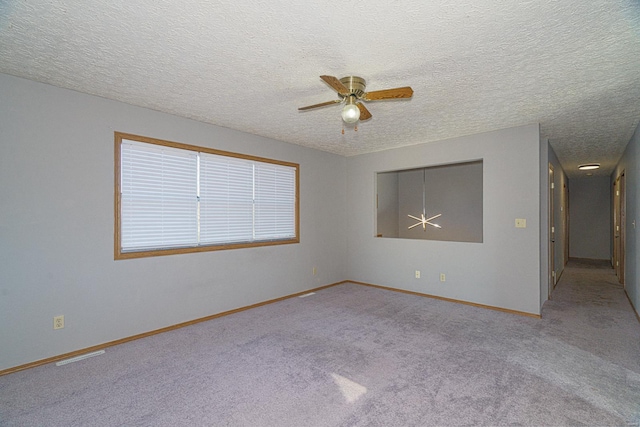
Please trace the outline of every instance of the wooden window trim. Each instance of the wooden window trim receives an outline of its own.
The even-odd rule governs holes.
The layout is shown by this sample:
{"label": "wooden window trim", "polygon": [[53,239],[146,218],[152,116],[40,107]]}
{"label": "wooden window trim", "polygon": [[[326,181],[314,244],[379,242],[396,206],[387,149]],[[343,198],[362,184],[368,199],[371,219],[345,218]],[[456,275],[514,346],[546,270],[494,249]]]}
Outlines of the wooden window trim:
{"label": "wooden window trim", "polygon": [[[114,132],[114,180],[115,184],[114,191],[114,259],[117,260],[148,257],[224,250],[300,243],[300,225],[299,164],[220,150],[204,147],[119,132]],[[290,239],[251,242],[247,243],[233,243],[217,245],[206,245],[191,247],[125,252],[121,251],[121,145],[123,139],[193,151],[242,159],[291,167],[295,169],[295,237]]]}

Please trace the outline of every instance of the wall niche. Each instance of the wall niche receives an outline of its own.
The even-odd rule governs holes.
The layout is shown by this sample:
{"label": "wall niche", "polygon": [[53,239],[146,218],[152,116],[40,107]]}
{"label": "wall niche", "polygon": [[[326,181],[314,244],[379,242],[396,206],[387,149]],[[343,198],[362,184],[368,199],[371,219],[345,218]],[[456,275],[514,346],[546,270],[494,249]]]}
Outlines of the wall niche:
{"label": "wall niche", "polygon": [[[477,160],[460,163],[423,167],[401,170],[378,172],[376,182],[377,237],[388,238],[418,239],[481,243],[483,239],[483,160]],[[440,214],[425,224],[421,221],[423,213],[426,220]],[[412,219],[410,215],[420,220]]]}

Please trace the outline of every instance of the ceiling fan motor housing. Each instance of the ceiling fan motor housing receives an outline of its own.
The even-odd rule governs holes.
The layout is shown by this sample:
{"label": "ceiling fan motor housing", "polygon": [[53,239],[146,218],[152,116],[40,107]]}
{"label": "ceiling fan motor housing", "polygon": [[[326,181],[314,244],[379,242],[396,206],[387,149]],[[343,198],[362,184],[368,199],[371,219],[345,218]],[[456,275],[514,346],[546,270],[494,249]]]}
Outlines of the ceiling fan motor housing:
{"label": "ceiling fan motor housing", "polygon": [[[353,123],[359,120],[363,121],[371,118],[372,116],[362,101],[373,101],[395,99],[404,99],[411,98],[413,94],[413,90],[409,86],[391,89],[380,90],[366,93],[366,82],[363,78],[355,76],[349,76],[338,79],[337,77],[326,75],[321,75],[320,78],[332,88],[338,95],[338,99],[330,101],[298,108],[300,111],[312,109],[340,103],[346,103],[343,112],[347,118],[343,114],[343,120],[348,123]],[[353,109],[357,107],[357,111]],[[348,110],[348,114],[344,112]]]}
{"label": "ceiling fan motor housing", "polygon": [[363,78],[355,76],[349,76],[340,79],[340,81],[349,91],[349,95],[340,95],[343,99],[347,96],[355,95],[358,100],[365,94],[366,82]]}

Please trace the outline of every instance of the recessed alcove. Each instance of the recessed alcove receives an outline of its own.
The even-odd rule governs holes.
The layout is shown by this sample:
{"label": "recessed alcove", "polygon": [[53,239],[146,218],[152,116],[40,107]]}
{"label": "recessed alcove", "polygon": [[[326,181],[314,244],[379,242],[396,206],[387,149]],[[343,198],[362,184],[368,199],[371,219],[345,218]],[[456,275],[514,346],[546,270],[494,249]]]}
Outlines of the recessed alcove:
{"label": "recessed alcove", "polygon": [[[378,172],[376,176],[376,185],[377,237],[388,238],[419,239],[481,243],[483,239],[483,160],[477,160],[452,164],[430,166],[401,170]],[[438,216],[427,223],[418,222],[415,218],[423,218],[427,219]]]}

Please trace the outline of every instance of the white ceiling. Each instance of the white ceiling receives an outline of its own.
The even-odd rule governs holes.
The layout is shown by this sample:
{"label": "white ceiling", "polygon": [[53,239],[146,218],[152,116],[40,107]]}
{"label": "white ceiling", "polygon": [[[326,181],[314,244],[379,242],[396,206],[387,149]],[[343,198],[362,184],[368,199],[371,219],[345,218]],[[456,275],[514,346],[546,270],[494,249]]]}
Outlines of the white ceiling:
{"label": "white ceiling", "polygon": [[[640,3],[636,0],[604,1],[564,0],[455,2],[450,0],[324,0],[320,2],[285,0],[109,0],[1,0],[0,5],[0,72],[14,75],[255,134],[348,156],[538,122],[543,137],[548,138],[570,178],[583,175],[574,170],[579,163],[602,162],[601,174],[610,174],[640,120]],[[318,77],[323,74],[341,77],[354,74],[367,80],[367,91],[411,85],[415,93],[410,101],[380,101],[366,103],[374,118],[359,124],[357,132],[348,126],[343,136],[339,105],[301,112],[296,108],[338,98],[334,91]]]}

